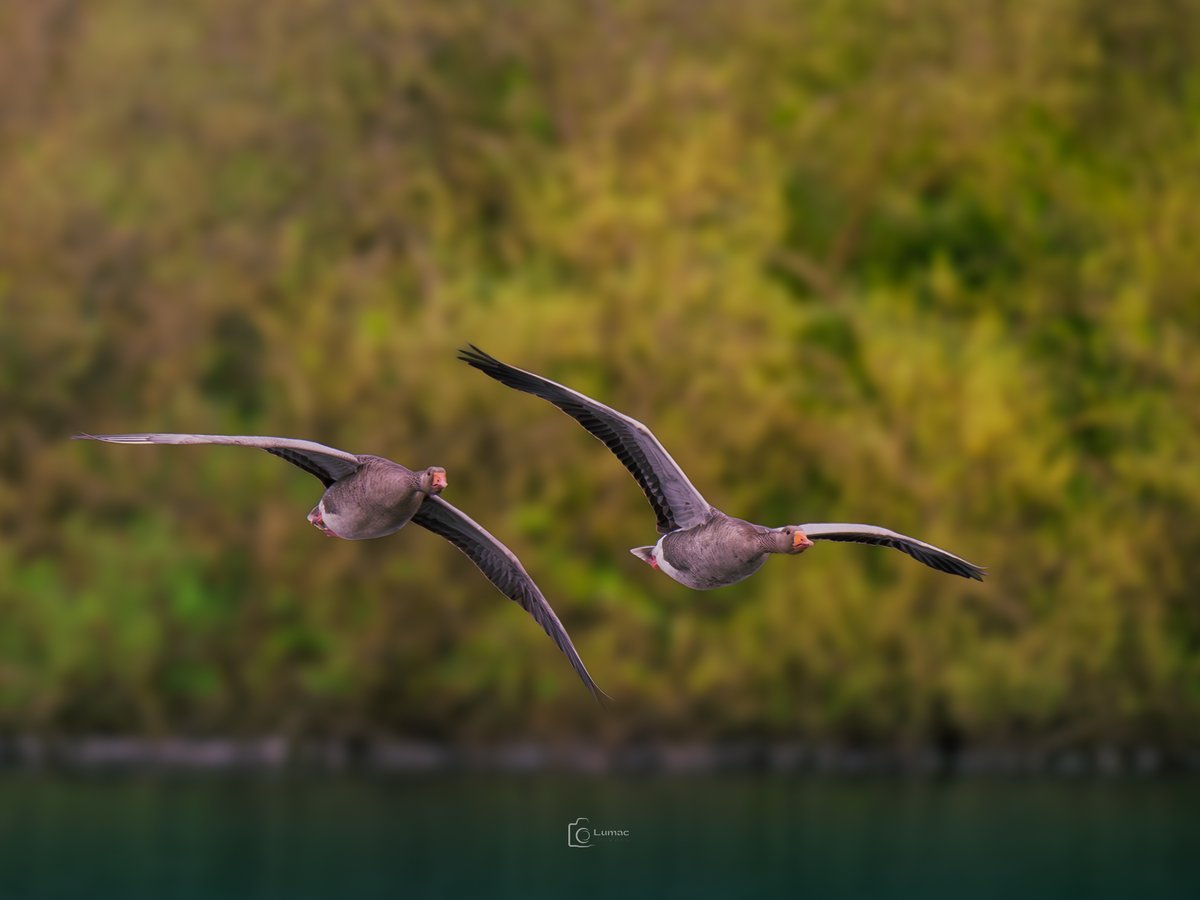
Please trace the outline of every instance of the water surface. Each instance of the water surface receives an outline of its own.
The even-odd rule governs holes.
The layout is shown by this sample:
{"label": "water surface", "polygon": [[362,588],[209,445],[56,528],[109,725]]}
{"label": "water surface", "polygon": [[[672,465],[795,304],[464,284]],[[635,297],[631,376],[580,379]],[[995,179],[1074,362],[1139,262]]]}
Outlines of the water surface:
{"label": "water surface", "polygon": [[[1104,781],[823,779],[764,775],[647,777],[533,775],[393,776],[82,776],[10,774],[0,777],[0,897],[6,898],[419,897],[721,897],[748,896],[981,898],[1044,897],[1181,897],[1200,886],[1200,779],[1138,779]],[[587,847],[568,847],[568,825],[584,817],[594,833],[579,832]],[[629,833],[603,838],[602,831]]]}

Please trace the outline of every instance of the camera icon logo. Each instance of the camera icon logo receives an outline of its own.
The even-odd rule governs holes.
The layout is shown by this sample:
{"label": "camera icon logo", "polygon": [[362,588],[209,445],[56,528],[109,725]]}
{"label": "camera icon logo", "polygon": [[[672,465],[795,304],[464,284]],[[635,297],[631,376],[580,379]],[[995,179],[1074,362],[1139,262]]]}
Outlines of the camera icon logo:
{"label": "camera icon logo", "polygon": [[567,837],[567,843],[568,847],[583,848],[591,847],[592,832],[588,824],[589,818],[580,818],[568,824]]}

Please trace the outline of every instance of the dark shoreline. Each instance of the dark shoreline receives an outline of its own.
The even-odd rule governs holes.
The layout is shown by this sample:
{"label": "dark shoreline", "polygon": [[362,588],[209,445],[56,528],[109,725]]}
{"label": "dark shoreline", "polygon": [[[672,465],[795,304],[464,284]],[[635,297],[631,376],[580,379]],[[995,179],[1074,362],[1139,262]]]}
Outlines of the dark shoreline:
{"label": "dark shoreline", "polygon": [[275,736],[255,739],[102,737],[50,738],[21,736],[0,738],[0,770],[129,771],[349,771],[409,773],[550,772],[589,774],[699,774],[752,772],[777,774],[946,776],[951,775],[1009,776],[1108,777],[1200,773],[1200,747],[1187,750],[1166,750],[1148,745],[1129,747],[1103,745],[1049,751],[1006,747],[966,748],[953,754],[931,748],[905,751],[780,742],[644,743],[610,747],[578,744],[503,743],[485,746],[465,746],[419,740],[302,740]]}

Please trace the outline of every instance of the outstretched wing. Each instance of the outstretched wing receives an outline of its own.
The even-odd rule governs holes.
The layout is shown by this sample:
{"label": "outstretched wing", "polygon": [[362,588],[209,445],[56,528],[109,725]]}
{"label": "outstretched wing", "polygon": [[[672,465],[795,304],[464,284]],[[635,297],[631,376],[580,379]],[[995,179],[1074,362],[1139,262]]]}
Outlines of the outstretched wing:
{"label": "outstretched wing", "polygon": [[210,444],[234,445],[258,448],[286,460],[318,478],[326,487],[359,469],[360,461],[356,455],[314,442],[297,439],[263,436],[155,433],[137,433],[133,434],[109,434],[105,435],[77,434],[72,438],[131,444],[156,444],[179,445]]}
{"label": "outstretched wing", "polygon": [[812,541],[836,541],[862,543],[890,547],[905,553],[932,568],[944,572],[982,581],[984,576],[984,569],[935,546],[878,526],[853,523],[812,523],[798,526]]}
{"label": "outstretched wing", "polygon": [[502,593],[519,604],[538,622],[568,659],[593,696],[599,699],[603,694],[589,674],[565,629],[537,586],[511,551],[477,523],[455,507],[436,496],[427,496],[411,521],[445,538],[465,554]]}
{"label": "outstretched wing", "polygon": [[545,399],[572,417],[612,451],[638,482],[656,514],[658,531],[664,533],[701,524],[709,518],[710,507],[679,466],[645,425],[581,393],[535,374],[502,363],[471,344],[469,349],[459,351],[460,359],[505,385]]}

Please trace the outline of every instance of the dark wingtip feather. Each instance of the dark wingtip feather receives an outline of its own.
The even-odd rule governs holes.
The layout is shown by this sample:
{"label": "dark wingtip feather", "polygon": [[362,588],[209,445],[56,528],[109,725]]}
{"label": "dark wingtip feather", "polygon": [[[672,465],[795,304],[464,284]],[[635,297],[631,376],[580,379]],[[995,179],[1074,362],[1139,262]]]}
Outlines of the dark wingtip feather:
{"label": "dark wingtip feather", "polygon": [[532,392],[538,381],[526,373],[502,362],[483,351],[474,344],[468,344],[468,349],[459,349],[458,354],[458,359],[502,382],[510,386],[518,386],[522,389]]}
{"label": "dark wingtip feather", "polygon": [[969,579],[984,582],[985,569],[964,560],[939,560],[939,562],[944,562],[945,566],[934,565],[925,560],[919,560],[934,568]]}
{"label": "dark wingtip feather", "polygon": [[498,360],[480,349],[476,344],[468,343],[467,348],[460,348],[458,351],[458,359],[478,368],[482,368],[491,365],[501,365]]}
{"label": "dark wingtip feather", "polygon": [[986,569],[934,547],[929,547],[898,535],[882,535],[859,531],[837,533],[811,534],[812,540],[859,543],[888,547],[904,553],[919,562],[937,571],[983,582]]}
{"label": "dark wingtip feather", "polygon": [[926,553],[921,555],[902,547],[896,547],[907,552],[919,561],[934,569],[965,578],[980,581],[984,581],[984,570],[980,567],[961,559],[957,558]]}

